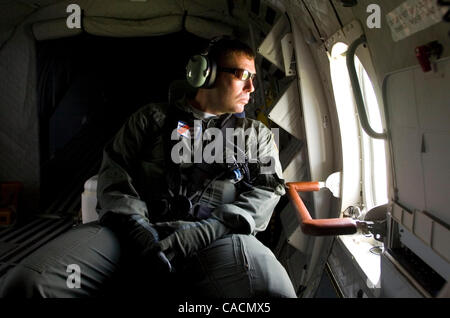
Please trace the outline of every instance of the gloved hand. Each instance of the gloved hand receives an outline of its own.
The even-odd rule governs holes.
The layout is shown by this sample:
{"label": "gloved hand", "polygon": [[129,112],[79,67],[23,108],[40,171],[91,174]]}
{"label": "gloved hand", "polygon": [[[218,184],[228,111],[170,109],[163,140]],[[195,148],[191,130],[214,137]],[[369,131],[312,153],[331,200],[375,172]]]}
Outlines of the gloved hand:
{"label": "gloved hand", "polygon": [[132,228],[130,232],[130,236],[134,238],[135,241],[139,241],[142,249],[141,256],[147,261],[151,264],[155,264],[159,269],[164,271],[173,272],[174,270],[169,260],[163,251],[159,250],[157,243],[159,240],[159,236],[157,230],[148,222],[140,215],[133,215],[129,221],[132,223]]}
{"label": "gloved hand", "polygon": [[134,246],[141,257],[147,262],[153,266],[155,266],[160,270],[166,272],[173,272],[174,270],[169,260],[157,244],[159,240],[159,235],[156,229],[141,215],[118,215],[114,213],[108,213],[106,217],[101,220],[102,223],[110,227],[128,240]]}
{"label": "gloved hand", "polygon": [[197,251],[206,247],[216,240],[230,232],[230,229],[218,220],[211,218],[206,219],[194,222],[181,221],[177,221],[157,223],[154,225],[158,232],[168,234],[168,236],[156,243],[160,247],[161,251],[174,252],[176,256],[180,255],[184,257],[190,256]]}

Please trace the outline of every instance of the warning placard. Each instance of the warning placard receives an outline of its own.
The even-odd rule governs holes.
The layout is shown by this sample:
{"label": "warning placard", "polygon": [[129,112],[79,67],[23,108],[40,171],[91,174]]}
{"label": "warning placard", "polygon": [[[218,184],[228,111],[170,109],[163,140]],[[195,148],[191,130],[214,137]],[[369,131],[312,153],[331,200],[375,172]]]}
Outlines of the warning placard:
{"label": "warning placard", "polygon": [[444,15],[447,9],[437,5],[437,1],[433,0],[408,0],[387,14],[386,17],[387,22],[391,30],[392,36],[394,41],[399,41],[415,33],[425,29],[437,23],[441,22]]}

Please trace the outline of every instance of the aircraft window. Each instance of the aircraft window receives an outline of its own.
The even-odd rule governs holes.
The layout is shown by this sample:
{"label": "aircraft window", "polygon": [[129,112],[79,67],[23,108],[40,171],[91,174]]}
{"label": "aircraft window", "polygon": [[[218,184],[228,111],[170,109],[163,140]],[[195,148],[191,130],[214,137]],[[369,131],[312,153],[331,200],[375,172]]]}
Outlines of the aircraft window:
{"label": "aircraft window", "polygon": [[[341,210],[343,215],[349,216],[349,211],[355,211],[350,216],[363,220],[367,211],[374,207],[388,202],[387,191],[387,177],[385,147],[385,141],[381,139],[375,139],[367,135],[361,127],[346,64],[346,53],[348,46],[338,41],[333,47],[330,56],[330,67],[333,90],[335,99],[341,138],[342,152]],[[383,247],[383,243],[373,237],[357,234],[350,236],[340,236],[340,240],[351,254],[353,258],[367,277],[371,289],[378,284],[380,275],[380,252]],[[366,71],[356,55],[355,57],[355,65],[369,121],[375,131],[382,132],[382,121],[379,107],[372,83]]]}
{"label": "aircraft window", "polygon": [[[364,167],[363,176],[365,200],[364,201],[366,210],[370,210],[372,207],[388,203],[387,188],[387,173],[385,147],[385,141],[381,139],[370,138],[366,133],[361,130],[361,134],[363,138],[363,149]],[[380,111],[372,84],[366,71],[360,62],[359,59],[355,58],[355,64],[360,83],[361,89],[367,112],[369,121],[374,130],[378,132],[383,132]]]}
{"label": "aircraft window", "polygon": [[356,168],[361,166],[360,157],[361,159],[361,145],[360,145],[358,124],[356,115],[356,109],[354,104],[350,80],[347,71],[345,53],[347,49],[347,45],[343,43],[337,43],[332,47],[330,61],[331,75],[336,106],[340,130],[343,161],[342,188],[341,201],[342,206],[341,211],[350,206],[358,206],[361,202],[360,197],[361,169]]}
{"label": "aircraft window", "polygon": [[[343,209],[352,206],[358,206],[364,213],[374,207],[388,202],[387,193],[387,180],[385,146],[385,140],[370,138],[360,126],[350,82],[347,70],[345,54],[348,46],[343,43],[336,43],[332,48],[330,61],[332,82],[340,127],[343,156]],[[372,84],[367,73],[359,60],[355,55],[355,64],[369,121],[375,131],[383,131],[380,110]]]}

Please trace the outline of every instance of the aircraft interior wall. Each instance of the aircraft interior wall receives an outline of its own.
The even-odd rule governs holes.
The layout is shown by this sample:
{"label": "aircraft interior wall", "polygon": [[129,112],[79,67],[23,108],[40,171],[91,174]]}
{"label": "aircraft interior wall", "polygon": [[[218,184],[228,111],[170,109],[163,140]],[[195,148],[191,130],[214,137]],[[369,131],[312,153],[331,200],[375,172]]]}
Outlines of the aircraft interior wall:
{"label": "aircraft interior wall", "polygon": [[[440,190],[449,188],[444,180],[448,180],[448,139],[448,119],[444,125],[442,119],[448,117],[448,97],[443,97],[446,93],[445,85],[447,74],[445,62],[450,53],[448,49],[450,42],[448,23],[440,22],[400,40],[395,40],[385,19],[381,19],[381,28],[369,28],[365,22],[369,14],[365,9],[374,1],[358,1],[357,5],[351,8],[346,8],[340,5],[339,1],[333,1],[334,7],[328,2],[303,2],[308,6],[308,10],[302,5],[291,5],[287,11],[293,13],[289,16],[305,17],[297,20],[305,36],[321,78],[328,103],[335,153],[335,167],[340,170],[343,154],[339,152],[341,148],[336,110],[339,106],[330,92],[333,92],[329,56],[331,50],[326,51],[324,47],[342,28],[346,33],[346,28],[353,20],[358,20],[367,39],[367,48],[355,51],[371,78],[384,119],[383,126],[393,137],[391,144],[386,144],[386,161],[389,173],[389,198],[393,201],[409,201],[405,196],[410,196],[411,204],[405,204],[411,210],[426,211],[427,217],[436,218],[438,225],[448,228],[448,200],[439,197],[449,197]],[[429,43],[437,40],[444,48],[433,72],[423,73],[417,60],[415,48]],[[443,265],[434,264],[433,268],[440,272],[434,282],[428,282],[428,295],[435,295],[448,278],[445,261],[449,256],[437,247],[433,250],[444,259]],[[378,287],[364,281],[349,284],[349,277],[341,276],[341,284],[348,287],[347,294],[355,295],[354,290],[363,290],[367,293],[380,294]],[[376,1],[382,11],[382,17],[405,2],[403,1]],[[340,245],[335,240],[329,261],[334,262],[338,271],[343,258],[339,259],[336,252]],[[389,268],[383,260],[386,276],[383,281],[386,289],[390,288],[387,277]],[[402,83],[402,87],[386,87],[405,72],[397,84]],[[420,144],[429,146],[425,154],[420,154]],[[415,253],[424,253],[425,246],[415,249]],[[429,247],[431,238],[428,231],[425,235]],[[360,271],[359,267],[349,266],[349,270]],[[435,271],[429,267],[431,281]],[[424,222],[419,213],[416,222]],[[424,196],[428,197],[429,206],[426,206]],[[427,264],[432,264],[432,257],[428,257]],[[426,172],[420,166],[429,166]],[[330,20],[323,17],[336,16]],[[419,294],[410,291],[410,296]],[[405,122],[408,118],[413,118],[413,121]],[[420,200],[419,205],[411,202]],[[433,161],[433,169],[428,165]],[[385,295],[393,295],[390,290]],[[398,181],[403,184],[398,188]],[[335,9],[339,17],[333,13]],[[370,52],[367,56],[363,51]],[[412,169],[413,162],[417,165]]]}

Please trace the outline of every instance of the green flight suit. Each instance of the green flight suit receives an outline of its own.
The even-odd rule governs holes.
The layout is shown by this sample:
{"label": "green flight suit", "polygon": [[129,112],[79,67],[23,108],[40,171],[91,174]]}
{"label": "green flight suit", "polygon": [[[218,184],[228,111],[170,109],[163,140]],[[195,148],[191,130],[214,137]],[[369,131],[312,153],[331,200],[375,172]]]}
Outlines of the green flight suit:
{"label": "green flight suit", "polygon": [[[151,202],[159,199],[166,190],[162,185],[166,185],[166,174],[170,173],[165,155],[164,138],[162,132],[167,114],[168,105],[160,104],[151,104],[136,112],[122,128],[116,136],[113,142],[107,146],[104,152],[104,157],[100,171],[98,189],[99,213],[101,218],[106,212],[112,212],[126,214],[140,214],[152,220],[152,213],[159,213],[152,210]],[[248,136],[245,140],[245,151],[247,155],[252,148],[252,143],[258,143],[257,154],[260,158],[274,158],[274,174],[259,174],[254,180],[252,189],[240,193],[230,181],[218,180],[210,185],[211,191],[206,191],[202,201],[206,205],[213,207],[212,216],[226,224],[234,233],[255,234],[266,229],[274,208],[285,191],[283,186],[281,168],[273,134],[268,128],[258,121],[246,118],[236,118],[235,132],[243,134],[247,131]],[[195,119],[202,120],[205,130],[218,124],[219,118],[203,119],[199,113],[195,113],[183,98],[175,106],[188,113]],[[228,193],[217,193],[222,190],[237,194],[230,200]],[[189,171],[188,163],[186,169],[181,168],[183,175],[183,170]],[[256,153],[251,156],[256,157]]]}
{"label": "green flight suit", "polygon": [[[131,297],[172,296],[177,290],[182,295],[192,295],[212,297],[251,297],[258,296],[281,297],[297,297],[288,274],[269,249],[256,239],[255,234],[266,229],[274,208],[281,196],[285,193],[277,150],[272,132],[260,122],[245,118],[237,118],[233,126],[244,129],[253,128],[245,139],[245,151],[247,155],[256,142],[258,158],[273,158],[271,168],[262,174],[259,166],[250,164],[251,184],[242,186],[243,182],[234,183],[225,177],[218,178],[210,173],[198,179],[192,164],[171,165],[168,156],[165,130],[176,129],[179,118],[173,116],[167,104],[151,104],[142,108],[132,115],[113,139],[105,148],[99,175],[97,192],[100,221],[79,226],[54,240],[30,255],[11,271],[0,288],[0,297],[86,297],[121,293]],[[122,236],[103,224],[102,220],[110,216],[141,215],[145,222],[157,222],[178,219],[178,215],[171,210],[161,213],[162,205],[171,187],[174,192],[178,189],[188,196],[197,192],[198,204],[209,212],[202,218],[214,218],[229,229],[229,233],[218,237],[210,244],[176,263],[176,273],[160,273],[157,268],[142,261],[133,254]],[[216,127],[226,116],[207,118],[205,114],[195,110],[183,99],[175,104],[184,121],[201,120],[203,129]],[[81,273],[78,289],[69,283],[69,266],[79,265]],[[179,178],[179,182],[173,187],[171,180]],[[202,195],[198,194],[200,186]],[[199,218],[203,216],[190,215]]]}

